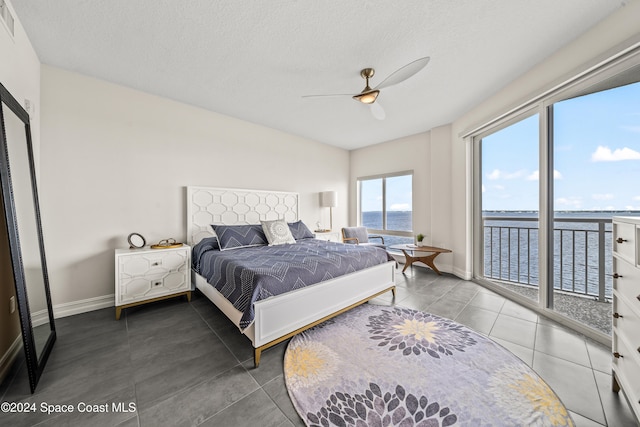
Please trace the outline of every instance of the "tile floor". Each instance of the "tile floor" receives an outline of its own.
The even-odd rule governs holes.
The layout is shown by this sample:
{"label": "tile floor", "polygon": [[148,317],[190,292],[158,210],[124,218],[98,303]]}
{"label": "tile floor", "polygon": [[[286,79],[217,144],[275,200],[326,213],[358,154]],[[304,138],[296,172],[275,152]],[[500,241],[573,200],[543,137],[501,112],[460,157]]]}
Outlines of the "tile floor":
{"label": "tile floor", "polygon": [[[100,310],[57,320],[58,339],[35,394],[30,395],[24,363],[18,362],[0,387],[0,401],[35,403],[37,412],[28,414],[0,413],[0,425],[23,426],[280,426],[303,425],[289,400],[283,379],[282,361],[286,342],[263,353],[260,369],[253,369],[252,346],[205,297],[195,295],[190,304],[181,298],[128,309],[120,321],[114,321],[114,309]],[[578,426],[637,426],[622,395],[611,393],[610,357],[608,349],[564,328],[557,324],[476,284],[448,275],[438,276],[429,270],[417,267],[397,276],[397,304],[451,318],[489,336],[507,348],[536,370],[557,393],[571,412]],[[43,405],[73,404],[74,413],[42,413]],[[131,402],[136,407],[133,412],[113,411],[112,403],[128,409]],[[108,408],[109,412],[79,412],[80,403],[98,411]],[[373,302],[379,304],[390,304],[392,296],[384,295]]]}

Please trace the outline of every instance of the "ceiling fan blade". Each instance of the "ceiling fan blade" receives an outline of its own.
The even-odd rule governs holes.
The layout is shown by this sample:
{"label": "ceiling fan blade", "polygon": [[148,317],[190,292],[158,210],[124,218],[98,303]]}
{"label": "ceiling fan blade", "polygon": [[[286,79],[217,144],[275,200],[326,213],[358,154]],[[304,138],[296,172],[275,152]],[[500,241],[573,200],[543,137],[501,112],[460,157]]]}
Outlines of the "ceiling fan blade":
{"label": "ceiling fan blade", "polygon": [[378,119],[379,120],[384,120],[386,116],[386,113],[382,106],[377,102],[373,102],[375,103],[369,104],[370,110],[374,118]]}
{"label": "ceiling fan blade", "polygon": [[323,97],[336,97],[347,96],[351,97],[356,95],[358,94],[320,94],[316,95],[303,95],[302,98],[306,98]]}
{"label": "ceiling fan blade", "polygon": [[416,60],[402,67],[394,72],[385,79],[377,86],[373,89],[380,89],[394,85],[400,83],[416,74],[426,66],[430,60],[430,57],[425,57]]}

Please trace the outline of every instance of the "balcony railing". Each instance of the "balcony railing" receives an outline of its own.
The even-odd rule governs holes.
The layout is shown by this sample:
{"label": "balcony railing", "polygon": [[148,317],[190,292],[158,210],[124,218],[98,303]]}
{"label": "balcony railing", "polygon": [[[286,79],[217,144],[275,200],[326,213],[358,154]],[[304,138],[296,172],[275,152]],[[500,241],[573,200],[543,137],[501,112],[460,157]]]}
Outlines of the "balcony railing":
{"label": "balcony railing", "polygon": [[[611,219],[581,218],[554,218],[554,252],[553,257],[554,287],[556,291],[591,297],[600,301],[610,300],[612,296],[612,268]],[[538,262],[538,217],[504,217],[488,216],[483,218],[484,242],[484,274],[486,278],[531,287],[537,287],[539,283]]]}

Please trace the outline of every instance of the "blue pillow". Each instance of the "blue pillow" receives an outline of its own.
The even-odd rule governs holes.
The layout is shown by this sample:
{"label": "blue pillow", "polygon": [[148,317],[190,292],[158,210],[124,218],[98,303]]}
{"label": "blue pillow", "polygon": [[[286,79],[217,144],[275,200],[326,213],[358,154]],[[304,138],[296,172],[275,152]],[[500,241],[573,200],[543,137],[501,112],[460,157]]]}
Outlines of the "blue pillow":
{"label": "blue pillow", "polygon": [[307,226],[301,221],[299,221],[292,223],[288,223],[289,228],[295,240],[310,238],[315,238],[315,234],[311,232]]}
{"label": "blue pillow", "polygon": [[220,250],[224,251],[225,250],[264,245],[268,245],[268,242],[261,225],[232,225],[228,226],[224,225],[211,225],[218,239]]}

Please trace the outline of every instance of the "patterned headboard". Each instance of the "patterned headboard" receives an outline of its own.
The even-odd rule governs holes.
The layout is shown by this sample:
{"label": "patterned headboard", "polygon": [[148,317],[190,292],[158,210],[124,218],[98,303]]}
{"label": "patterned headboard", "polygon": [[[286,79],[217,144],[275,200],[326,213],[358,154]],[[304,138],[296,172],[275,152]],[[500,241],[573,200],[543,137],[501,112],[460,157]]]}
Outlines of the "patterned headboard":
{"label": "patterned headboard", "polygon": [[244,224],[259,224],[261,220],[267,220],[284,219],[288,222],[297,221],[299,216],[299,193],[287,192],[254,190],[188,186],[187,191],[187,238],[189,244],[194,245],[204,238],[215,235],[210,225],[215,224],[233,225]]}

